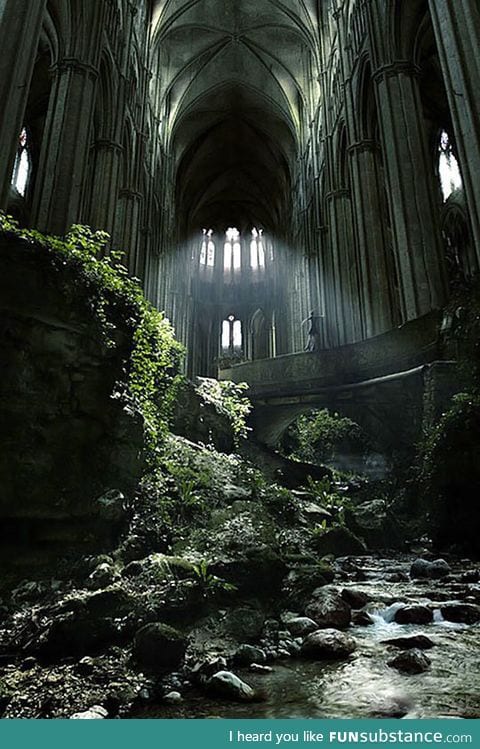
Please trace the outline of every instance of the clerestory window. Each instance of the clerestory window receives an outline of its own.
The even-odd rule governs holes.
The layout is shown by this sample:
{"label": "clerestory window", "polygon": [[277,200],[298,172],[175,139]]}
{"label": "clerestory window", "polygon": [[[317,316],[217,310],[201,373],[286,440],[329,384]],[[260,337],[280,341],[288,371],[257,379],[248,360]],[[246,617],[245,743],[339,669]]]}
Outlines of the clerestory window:
{"label": "clerestory window", "polygon": [[235,228],[229,228],[226,232],[226,240],[224,246],[224,272],[238,271],[241,267],[241,255],[240,232]]}
{"label": "clerestory window", "polygon": [[29,133],[27,128],[23,127],[18,140],[17,150],[11,183],[17,192],[23,197],[25,197],[29,184],[31,176],[32,168],[31,145]]}
{"label": "clerestory window", "polygon": [[443,130],[440,135],[438,147],[438,166],[440,182],[444,200],[445,202],[456,189],[461,189],[463,185],[459,165],[454,153],[451,141],[447,132]]}
{"label": "clerestory window", "polygon": [[241,350],[243,341],[241,321],[235,318],[235,315],[231,314],[222,323],[222,351],[224,354],[228,353],[232,354]]}

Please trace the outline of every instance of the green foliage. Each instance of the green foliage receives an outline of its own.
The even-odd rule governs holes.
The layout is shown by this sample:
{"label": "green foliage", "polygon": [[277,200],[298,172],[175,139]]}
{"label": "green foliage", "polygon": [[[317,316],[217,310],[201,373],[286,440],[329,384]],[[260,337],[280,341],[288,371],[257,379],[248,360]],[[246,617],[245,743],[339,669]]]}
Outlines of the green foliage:
{"label": "green foliage", "polygon": [[467,387],[477,393],[480,388],[480,277],[467,280],[462,278],[456,282],[444,315],[442,330],[443,339],[447,349],[447,355],[459,361],[461,371]]}
{"label": "green foliage", "polygon": [[320,411],[313,411],[309,414],[302,415],[291,425],[284,439],[285,447],[292,457],[302,461],[321,463],[331,461],[338,450],[342,450],[346,447],[355,452],[363,453],[367,448],[367,440],[359,426],[347,417],[341,417],[337,414],[332,414],[325,409]]}
{"label": "green foliage", "polygon": [[76,283],[83,287],[87,302],[99,326],[100,337],[105,347],[115,349],[127,331],[131,337],[129,355],[125,362],[125,382],[119,384],[112,397],[119,399],[128,411],[141,414],[144,422],[147,460],[153,465],[160,445],[164,438],[179,379],[179,368],[184,349],[175,339],[171,324],[145,298],[138,279],[128,277],[128,269],[121,262],[123,252],[113,251],[106,255],[109,239],[107,232],[95,231],[85,226],[73,225],[64,238],[42,234],[34,230],[21,229],[16,221],[0,211],[0,230],[34,245],[47,254],[55,268],[72,272]]}
{"label": "green foliage", "polygon": [[214,406],[217,412],[227,417],[231,424],[234,434],[236,438],[246,438],[249,430],[246,424],[247,417],[251,410],[251,405],[249,400],[243,394],[249,388],[246,383],[236,383],[227,380],[223,381],[219,381],[211,378],[199,378],[200,382],[196,389],[197,393],[208,403]]}
{"label": "green foliage", "polygon": [[212,573],[209,568],[210,564],[207,560],[203,559],[199,562],[193,565],[193,570],[197,581],[206,597],[214,596],[217,592],[233,592],[237,590],[237,586],[228,582]]}
{"label": "green foliage", "polygon": [[307,486],[313,500],[321,506],[331,514],[332,520],[329,525],[325,519],[314,529],[314,533],[321,534],[329,527],[336,526],[345,526],[345,511],[350,508],[348,499],[336,491],[334,487],[328,479],[324,479],[320,481],[315,481],[309,476],[307,480]]}

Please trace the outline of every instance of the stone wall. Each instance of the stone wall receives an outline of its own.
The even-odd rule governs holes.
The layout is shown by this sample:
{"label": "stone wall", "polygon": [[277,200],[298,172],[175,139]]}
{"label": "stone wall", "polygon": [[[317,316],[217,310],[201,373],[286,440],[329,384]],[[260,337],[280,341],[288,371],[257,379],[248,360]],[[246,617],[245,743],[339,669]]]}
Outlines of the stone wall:
{"label": "stone wall", "polygon": [[128,497],[134,489],[142,470],[142,426],[139,420],[124,411],[120,402],[112,398],[116,383],[122,376],[122,366],[129,352],[129,335],[118,333],[115,348],[107,348],[102,342],[100,328],[89,305],[88,291],[73,273],[53,262],[47,251],[18,240],[0,238],[0,429],[2,448],[0,452],[0,520],[9,541],[24,539],[29,544],[37,542],[99,540],[111,531],[112,508],[106,513],[97,499],[109,490],[116,489]]}

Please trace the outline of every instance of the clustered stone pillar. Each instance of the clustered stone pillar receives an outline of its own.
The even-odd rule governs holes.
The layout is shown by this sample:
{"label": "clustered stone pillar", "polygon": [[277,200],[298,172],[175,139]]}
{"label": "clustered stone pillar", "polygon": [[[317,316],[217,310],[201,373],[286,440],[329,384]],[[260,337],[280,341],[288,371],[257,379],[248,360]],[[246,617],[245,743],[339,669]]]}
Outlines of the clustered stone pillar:
{"label": "clustered stone pillar", "polygon": [[123,150],[121,144],[108,140],[98,140],[95,145],[96,152],[95,157],[95,178],[93,186],[89,221],[94,228],[105,230],[111,235],[114,227],[116,213],[121,151]]}
{"label": "clustered stone pillar", "polygon": [[90,130],[95,98],[95,87],[98,71],[88,64],[72,58],[66,58],[58,63],[55,70],[55,78],[51,95],[46,127],[47,140],[42,150],[42,158],[39,170],[39,183],[36,188],[36,198],[33,211],[34,223],[40,230],[63,234],[71,224],[79,221],[91,134]]}
{"label": "clustered stone pillar", "polygon": [[0,56],[0,152],[2,156],[0,163],[0,207],[7,207],[12,174],[19,137],[22,127],[38,45],[42,25],[41,23],[47,0],[30,0],[22,2],[18,0],[0,0],[0,37],[2,41],[2,52]]}
{"label": "clustered stone pillar", "polygon": [[349,189],[337,189],[327,195],[329,210],[330,241],[332,252],[331,262],[326,281],[326,295],[331,316],[333,311],[333,320],[328,320],[329,329],[336,331],[336,340],[331,341],[335,346],[355,341],[360,337],[358,310],[358,287],[355,274],[356,270],[355,259],[352,255],[354,246],[354,239],[352,209]]}
{"label": "clustered stone pillar", "polygon": [[378,162],[380,158],[379,145],[373,140],[364,140],[353,144],[349,148],[352,171],[353,191],[356,211],[358,235],[358,249],[362,287],[362,301],[363,335],[367,337],[376,335],[392,328],[393,324],[392,302],[390,293],[389,282],[391,271],[386,254],[387,243],[385,236],[385,228],[382,221],[382,209],[381,196],[383,187],[380,181]]}
{"label": "clustered stone pillar", "polygon": [[373,76],[377,86],[378,106],[383,137],[386,173],[389,186],[391,212],[397,263],[401,279],[402,312],[405,321],[427,313],[434,308],[441,307],[445,300],[445,275],[443,251],[439,227],[437,196],[433,179],[433,168],[428,155],[417,76],[418,70],[408,62],[400,61],[378,67]]}
{"label": "clustered stone pillar", "polygon": [[478,0],[429,0],[430,10],[452,116],[464,185],[475,242],[478,263],[480,266],[480,55],[480,8]]}

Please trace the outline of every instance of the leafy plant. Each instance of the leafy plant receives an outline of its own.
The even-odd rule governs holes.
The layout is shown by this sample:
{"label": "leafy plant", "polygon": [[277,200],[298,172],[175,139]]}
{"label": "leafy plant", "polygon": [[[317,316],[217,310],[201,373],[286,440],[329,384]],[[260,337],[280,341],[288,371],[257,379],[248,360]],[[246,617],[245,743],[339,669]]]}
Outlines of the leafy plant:
{"label": "leafy plant", "polygon": [[30,244],[45,254],[55,268],[71,273],[83,290],[87,303],[99,326],[100,339],[107,348],[115,349],[126,332],[130,335],[129,350],[124,364],[125,380],[118,383],[112,397],[120,400],[127,411],[140,413],[143,418],[147,460],[153,465],[156,460],[159,446],[164,439],[177,388],[181,378],[179,372],[183,351],[182,345],[175,340],[173,329],[167,319],[145,299],[138,279],[129,277],[127,268],[120,262],[124,253],[117,251],[107,252],[110,239],[107,233],[79,225],[72,226],[64,238],[43,234],[35,230],[22,229],[14,219],[0,211],[0,231]]}
{"label": "leafy plant", "polygon": [[197,580],[207,597],[220,591],[229,592],[233,592],[237,590],[238,587],[213,574],[209,570],[210,563],[204,559],[192,566]]}
{"label": "leafy plant", "polygon": [[210,378],[199,378],[199,383],[196,389],[197,393],[204,399],[206,403],[213,405],[217,412],[227,417],[231,424],[234,434],[236,438],[246,438],[249,430],[246,420],[251,410],[251,405],[249,400],[243,394],[248,388],[248,384],[244,383],[236,383],[227,380],[221,381]]}

